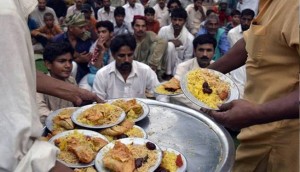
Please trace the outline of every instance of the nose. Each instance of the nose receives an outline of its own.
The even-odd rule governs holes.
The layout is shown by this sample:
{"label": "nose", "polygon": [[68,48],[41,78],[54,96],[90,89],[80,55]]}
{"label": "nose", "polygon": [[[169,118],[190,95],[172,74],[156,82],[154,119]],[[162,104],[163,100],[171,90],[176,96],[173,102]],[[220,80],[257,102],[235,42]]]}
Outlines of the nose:
{"label": "nose", "polygon": [[69,62],[69,61],[65,63],[65,67],[67,68],[71,68],[72,66],[72,62]]}
{"label": "nose", "polygon": [[203,52],[203,56],[207,56],[207,52],[208,54],[207,50],[204,50]]}

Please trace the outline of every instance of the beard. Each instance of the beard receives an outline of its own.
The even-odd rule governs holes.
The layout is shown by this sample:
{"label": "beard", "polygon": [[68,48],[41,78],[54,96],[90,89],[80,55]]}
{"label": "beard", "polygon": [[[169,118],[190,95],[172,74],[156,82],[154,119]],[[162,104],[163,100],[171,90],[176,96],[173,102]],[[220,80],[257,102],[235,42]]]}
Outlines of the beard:
{"label": "beard", "polygon": [[206,68],[210,63],[211,59],[206,56],[202,56],[204,57],[199,58],[201,59],[197,58],[198,65],[202,68]]}
{"label": "beard", "polygon": [[120,72],[127,72],[131,71],[132,67],[132,64],[128,62],[127,62],[120,64],[116,66],[117,68]]}
{"label": "beard", "polygon": [[245,25],[241,25],[242,32],[243,31],[244,31],[248,30],[250,26]]}

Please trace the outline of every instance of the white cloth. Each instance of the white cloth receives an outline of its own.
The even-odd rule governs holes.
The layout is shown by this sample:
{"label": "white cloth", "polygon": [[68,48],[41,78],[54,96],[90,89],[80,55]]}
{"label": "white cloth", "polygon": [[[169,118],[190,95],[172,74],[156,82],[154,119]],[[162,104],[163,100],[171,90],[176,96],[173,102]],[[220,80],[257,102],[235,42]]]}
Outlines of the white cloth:
{"label": "white cloth", "polygon": [[[137,61],[133,60],[132,65],[132,70],[125,83],[124,79],[120,73],[116,68],[116,62],[114,61],[106,66],[100,69],[96,74],[92,90],[102,99],[104,100],[116,98],[146,98],[145,92],[146,90],[150,93],[153,93],[155,88],[159,83],[157,76],[153,70],[147,65]],[[157,97],[157,99],[162,101],[162,97]]]}
{"label": "white cloth", "polygon": [[238,10],[241,12],[245,9],[252,9],[255,13],[256,16],[258,12],[258,8],[259,0],[242,0],[242,3],[238,2],[236,8]]}
{"label": "white cloth", "polygon": [[[230,72],[229,75],[236,84],[238,87],[240,93],[240,97],[243,98],[244,94],[244,90],[246,79],[246,74],[245,65],[242,66]],[[241,25],[239,25],[233,28],[229,31],[227,36],[230,43],[231,47],[240,39],[243,37],[243,33],[242,30]]]}
{"label": "white cloth", "polygon": [[97,15],[98,18],[96,19],[99,21],[103,21],[107,20],[113,22],[111,23],[115,23],[114,13],[115,7],[110,6],[110,9],[108,14],[104,9],[104,7],[98,10]]}
{"label": "white cloth", "polygon": [[129,4],[129,3],[126,4],[123,6],[125,10],[125,16],[124,20],[126,23],[130,23],[130,25],[133,20],[134,15],[139,15],[144,16],[144,9],[143,5],[139,3],[135,3],[134,8],[132,8]]}
{"label": "white cloth", "polygon": [[66,14],[66,18],[67,18],[75,13],[79,13],[82,11],[78,10],[77,11],[76,4],[73,5],[69,7],[68,8]]}
{"label": "white cloth", "polygon": [[[52,145],[46,142],[37,141],[37,138],[41,136],[42,132],[42,128],[37,111],[35,96],[36,90],[36,75],[33,50],[31,42],[30,33],[28,28],[26,19],[33,10],[37,3],[37,0],[0,0],[0,26],[1,24],[0,41],[0,78],[2,82],[0,82],[0,139],[0,154],[2,157],[0,163],[0,172],[15,171],[30,172],[34,171],[43,172],[49,171],[55,164],[57,149]],[[15,48],[16,42],[18,46]]]}
{"label": "white cloth", "polygon": [[44,14],[46,13],[50,13],[54,15],[54,20],[55,24],[58,24],[58,20],[55,12],[52,8],[48,7],[46,7],[44,11],[41,11],[37,8],[39,7],[35,7],[34,11],[30,14],[30,18],[34,20],[38,26],[39,27],[41,27],[45,25],[44,20]]}
{"label": "white cloth", "polygon": [[194,36],[189,32],[185,26],[184,25],[181,31],[181,32],[178,37],[174,38],[174,30],[172,24],[169,25],[161,28],[158,34],[159,37],[165,39],[166,41],[175,40],[173,39],[180,40],[182,44],[182,45],[176,48],[172,42],[168,42],[168,45],[166,59],[166,74],[170,74],[174,75],[176,68],[177,64],[192,58],[193,52],[193,47],[192,42],[194,38]]}
{"label": "white cloth", "polygon": [[[187,22],[187,27],[190,32],[194,35],[199,31],[201,22],[202,22],[202,17],[203,17],[202,13],[198,10],[196,11],[194,7],[194,4],[191,4],[187,6],[186,9],[188,15]],[[206,14],[207,8],[204,6],[202,6],[204,13],[205,14]]]}
{"label": "white cloth", "polygon": [[166,26],[169,25],[169,16],[170,18],[169,12],[167,6],[165,6],[162,10],[159,5],[160,4],[156,4],[153,8],[155,11],[155,19],[158,20],[159,24],[160,22],[160,27]]}

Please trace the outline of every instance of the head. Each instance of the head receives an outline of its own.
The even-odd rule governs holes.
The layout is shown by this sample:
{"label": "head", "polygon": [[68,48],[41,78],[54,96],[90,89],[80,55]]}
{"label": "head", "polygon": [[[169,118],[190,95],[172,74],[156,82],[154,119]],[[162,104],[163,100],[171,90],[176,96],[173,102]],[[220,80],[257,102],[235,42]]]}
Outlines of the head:
{"label": "head", "polygon": [[134,32],[134,36],[137,38],[143,38],[145,36],[146,32],[146,18],[145,16],[135,15],[132,22],[132,27]]}
{"label": "head", "polygon": [[46,0],[38,0],[38,8],[40,11],[44,11],[46,8]]}
{"label": "head", "polygon": [[155,11],[152,7],[146,7],[144,11],[144,14],[146,18],[147,22],[152,23],[154,21]]}
{"label": "head", "polygon": [[110,0],[103,0],[102,3],[103,7],[107,9],[109,9],[111,4]]}
{"label": "head", "polygon": [[181,7],[182,7],[181,2],[178,0],[169,0],[167,6],[170,13],[175,9]]}
{"label": "head", "polygon": [[119,6],[115,8],[114,15],[115,20],[117,25],[119,26],[123,24],[124,23],[125,13],[125,9],[121,6]]}
{"label": "head", "polygon": [[88,4],[86,3],[82,5],[81,8],[81,12],[84,14],[85,18],[85,19],[89,20],[91,17],[92,11],[92,7]]}
{"label": "head", "polygon": [[208,15],[205,21],[205,28],[206,28],[208,33],[214,36],[217,32],[219,27],[219,17],[215,14],[212,13],[211,15],[210,13],[209,17]]}
{"label": "head", "polygon": [[206,12],[206,16],[209,16],[211,14],[216,14],[216,12],[214,10],[210,9],[209,8]]}
{"label": "head", "polygon": [[96,23],[96,27],[98,35],[98,37],[104,40],[105,41],[110,41],[112,39],[114,31],[114,28],[113,23],[107,20],[105,21],[100,21]]}
{"label": "head", "polygon": [[219,3],[219,7],[221,11],[226,11],[228,6],[228,4],[227,0],[220,0]]}
{"label": "head", "polygon": [[157,0],[157,4],[158,2],[159,7],[163,9],[166,5],[166,0]]}
{"label": "head", "polygon": [[68,33],[75,37],[80,39],[84,41],[88,39],[89,38],[87,34],[89,33],[86,29],[87,22],[86,21],[85,17],[83,13],[76,13],[72,15],[65,19],[65,21],[64,26],[65,24],[68,28]]}
{"label": "head", "polygon": [[181,8],[178,8],[174,9],[171,13],[171,19],[172,25],[174,29],[174,31],[176,31],[180,32],[185,24],[187,17],[187,13],[184,8],[179,7]]}
{"label": "head", "polygon": [[83,5],[84,1],[85,0],[74,0],[76,8],[76,9],[80,10],[82,5]]}
{"label": "head", "polygon": [[129,34],[124,34],[126,35],[119,35],[114,38],[111,43],[110,48],[111,51],[114,58],[116,62],[116,67],[120,72],[121,73],[130,72],[132,68],[132,63],[136,46],[136,42],[135,37]]}
{"label": "head", "polygon": [[237,25],[240,24],[240,20],[241,14],[239,10],[234,10],[231,12],[232,22]]}
{"label": "head", "polygon": [[250,9],[244,9],[241,14],[241,25],[242,31],[244,31],[248,30],[255,15],[254,11]]}
{"label": "head", "polygon": [[45,13],[44,16],[44,20],[45,24],[48,28],[52,28],[54,25],[54,15],[51,13]]}
{"label": "head", "polygon": [[127,0],[127,2],[128,2],[130,6],[134,6],[136,2],[136,0]]}
{"label": "head", "polygon": [[202,34],[204,35],[200,35],[193,40],[193,45],[195,58],[197,58],[198,65],[202,68],[203,68],[207,67],[210,63],[214,55],[215,49],[217,44],[215,38],[209,34]]}
{"label": "head", "polygon": [[202,6],[203,0],[194,0],[194,8],[197,9],[201,8]]}
{"label": "head", "polygon": [[72,68],[72,64],[73,58],[72,60],[73,49],[69,43],[62,42],[58,42],[56,43],[50,43],[46,45],[43,53],[43,57],[45,65],[47,68],[51,76],[57,79],[64,80],[68,78],[71,74]]}

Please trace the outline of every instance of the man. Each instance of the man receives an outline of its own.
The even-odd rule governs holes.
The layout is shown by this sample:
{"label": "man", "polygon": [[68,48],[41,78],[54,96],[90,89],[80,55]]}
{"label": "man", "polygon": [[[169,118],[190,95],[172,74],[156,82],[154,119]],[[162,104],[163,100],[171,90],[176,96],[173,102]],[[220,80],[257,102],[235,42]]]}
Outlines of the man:
{"label": "man", "polygon": [[90,53],[92,54],[92,58],[90,62],[89,63],[89,70],[90,72],[82,78],[79,84],[79,87],[91,91],[92,89],[93,84],[95,75],[98,70],[104,66],[105,66],[111,62],[112,60],[111,54],[109,50],[110,44],[112,39],[114,35],[114,28],[112,22],[105,20],[107,21],[101,21],[97,22],[96,26],[98,35],[98,38],[95,43],[94,42],[90,49]]}
{"label": "man", "polygon": [[40,27],[41,27],[45,25],[44,19],[44,15],[47,13],[49,13],[53,14],[54,18],[55,24],[59,24],[58,23],[57,17],[53,9],[49,7],[46,7],[46,0],[38,0],[38,4],[37,7],[35,7],[34,11],[31,13],[29,17],[35,21],[39,28]]}
{"label": "man", "polygon": [[155,86],[159,84],[157,77],[155,73],[150,67],[145,64],[133,60],[134,56],[134,52],[136,47],[136,43],[135,39],[132,35],[126,34],[128,35],[121,35],[117,36],[112,40],[110,48],[112,54],[115,60],[108,65],[100,69],[97,73],[94,81],[93,90],[98,96],[106,100],[108,99],[119,98],[125,97],[146,98],[145,94],[146,90],[153,92]]}
{"label": "man", "polygon": [[187,6],[186,8],[187,14],[188,12],[187,26],[188,30],[194,35],[197,33],[200,27],[201,22],[205,20],[205,16],[207,9],[202,5],[203,1],[204,0],[194,0],[194,3]]}
{"label": "man", "polygon": [[158,34],[159,37],[164,39],[169,42],[168,43],[166,62],[166,75],[163,77],[167,80],[171,78],[175,71],[175,69],[178,63],[185,61],[192,58],[193,50],[192,42],[194,38],[194,36],[189,32],[185,26],[186,21],[187,17],[187,12],[182,8],[175,8],[171,13],[171,24],[167,26],[161,28]]}
{"label": "man", "polygon": [[144,13],[144,8],[142,4],[136,2],[136,0],[128,0],[126,4],[123,6],[125,10],[126,16],[125,14],[125,19],[124,19],[126,23],[131,23],[133,20],[134,15],[142,15],[143,17]]}
{"label": "man", "polygon": [[158,33],[160,29],[160,25],[158,21],[154,18],[155,14],[155,10],[151,7],[146,7],[144,13],[146,20],[146,29],[147,31],[151,31],[157,34]]}
{"label": "man", "polygon": [[225,30],[226,29],[220,28],[219,18],[216,14],[212,13],[206,18],[204,27],[201,27],[197,35],[206,34],[211,34],[215,38],[217,42],[217,46],[215,50],[215,54],[213,60],[216,61],[229,50],[230,47]]}
{"label": "man", "polygon": [[103,0],[102,5],[104,6],[98,10],[97,14],[98,18],[97,16],[98,21],[103,21],[107,20],[113,22],[114,24],[114,13],[115,7],[112,7],[111,4],[110,0]]}
{"label": "man", "polygon": [[80,13],[81,11],[81,6],[83,5],[84,1],[85,0],[74,0],[74,2],[75,4],[71,6],[69,6],[67,10],[66,17],[67,18],[72,15],[76,13]]}
{"label": "man", "polygon": [[[234,28],[229,31],[228,35],[228,39],[231,45],[231,47],[240,39],[243,37],[243,32],[249,29],[251,23],[255,15],[254,11],[250,9],[246,9],[242,11],[241,16],[241,24]],[[246,80],[246,73],[245,64],[237,69],[234,70],[230,72],[230,75],[233,80],[237,85],[239,89],[240,93],[240,97],[243,98],[244,92],[244,88]]]}
{"label": "man", "polygon": [[260,10],[258,16],[253,20],[249,29],[243,33],[243,38],[238,41],[227,54],[218,61],[212,64],[210,68],[226,73],[246,63],[246,68],[247,80],[245,90],[244,100],[236,100],[220,106],[220,112],[213,111],[211,114],[214,119],[228,128],[237,129],[242,129],[238,137],[240,143],[236,153],[236,158],[233,171],[284,171],[299,172],[299,55],[299,19],[295,16],[299,15],[299,4],[297,0],[289,1],[274,1],[266,0],[260,2]]}
{"label": "man", "polygon": [[164,39],[160,38],[158,38],[156,34],[154,32],[150,31],[146,31],[146,17],[142,16],[134,16],[134,21],[133,19],[132,25],[134,32],[134,36],[137,43],[137,45],[134,54],[134,60],[136,60],[140,62],[142,62],[148,65],[156,72],[161,69],[161,63],[164,56],[164,54],[167,48],[167,43]]}
{"label": "man", "polygon": [[167,8],[168,8],[170,14],[174,9],[178,8],[181,8],[182,6],[181,2],[178,0],[169,0],[167,4]]}
{"label": "man", "polygon": [[65,23],[65,24],[68,28],[69,29],[65,32],[53,38],[54,43],[55,42],[59,42],[61,41],[70,43],[74,49],[74,52],[73,57],[78,66],[76,75],[75,80],[79,83],[83,76],[88,73],[89,70],[87,66],[91,58],[91,53],[90,55],[89,50],[92,44],[92,40],[90,38],[90,32],[87,31],[86,28],[87,23],[83,13],[76,13],[66,18]]}
{"label": "man", "polygon": [[117,6],[114,12],[115,23],[114,28],[114,35],[116,35],[127,34],[132,33],[132,32],[128,26],[130,25],[124,21],[125,15],[125,9],[123,7],[119,6],[118,8]]}
{"label": "man", "polygon": [[227,34],[228,34],[229,30],[230,30],[235,27],[239,25],[240,24],[241,12],[237,10],[232,10],[231,15],[232,20],[225,25],[227,26],[224,26],[224,28]]}
{"label": "man", "polygon": [[90,5],[86,3],[81,6],[81,11],[84,15],[85,19],[87,23],[86,25],[86,29],[91,33],[91,37],[92,41],[95,41],[98,37],[96,31],[96,26],[95,28],[97,21],[94,16],[93,13],[91,5]]}
{"label": "man", "polygon": [[169,18],[169,13],[168,9],[166,5],[166,0],[157,0],[157,4],[153,6],[153,8],[155,11],[155,19],[159,21],[160,25],[160,27],[166,26],[170,23],[168,22]]}
{"label": "man", "polygon": [[[216,41],[212,36],[208,34],[204,34],[197,37],[193,40],[193,50],[194,58],[188,60],[179,64],[178,64],[174,78],[180,81],[185,74],[191,70],[193,70],[199,68],[205,68],[210,64],[211,64],[214,54],[216,46]],[[182,105],[187,106],[196,110],[199,110],[199,106],[198,106],[193,103],[183,95],[177,95],[179,96],[174,96],[170,97],[170,102],[177,104],[181,104]]]}

